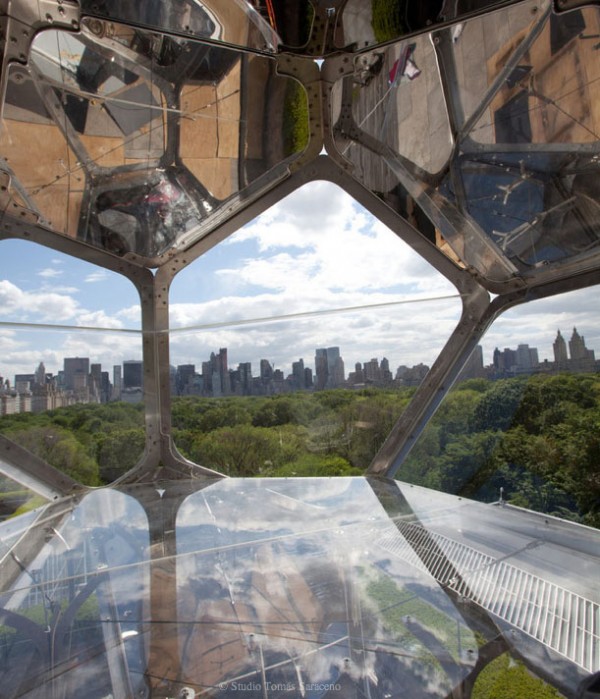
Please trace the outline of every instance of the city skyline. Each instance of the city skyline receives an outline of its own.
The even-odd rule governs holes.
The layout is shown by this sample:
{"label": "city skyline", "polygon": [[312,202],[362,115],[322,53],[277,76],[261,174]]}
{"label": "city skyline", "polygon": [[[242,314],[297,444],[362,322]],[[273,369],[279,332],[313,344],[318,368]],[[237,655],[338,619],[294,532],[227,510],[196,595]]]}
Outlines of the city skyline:
{"label": "city skyline", "polygon": [[[392,378],[398,378],[402,369],[429,368],[424,362],[411,366],[400,364],[394,370],[387,357],[374,357],[350,364],[345,362],[340,347],[333,346],[326,348],[315,348],[312,366],[301,356],[284,370],[274,365],[266,357],[256,361],[228,362],[229,348],[220,348],[217,353],[213,351],[208,359],[200,358],[196,361],[185,364],[171,365],[171,376],[179,376],[180,368],[191,375],[210,377],[211,373],[246,372],[248,378],[273,378],[274,374],[280,381],[292,379],[296,384],[296,388],[313,388],[317,390],[338,387],[351,381],[351,376],[359,371],[364,372],[365,380],[369,380],[369,366],[375,371],[381,369]],[[541,367],[549,362],[556,363],[558,369],[567,370],[572,367],[571,360],[583,361],[590,368],[595,360],[595,350],[588,347],[584,335],[573,326],[572,333],[563,335],[560,327],[552,344],[553,359],[540,359],[538,348],[521,342],[515,348],[496,347],[489,362],[485,360],[482,346],[478,345],[472,359],[484,369],[494,368],[509,371],[512,366],[523,370]],[[63,389],[76,390],[78,375],[110,375],[112,384],[122,384],[123,388],[139,388],[142,384],[143,363],[141,359],[125,359],[120,363],[107,368],[87,357],[63,357],[63,369],[50,372],[42,360],[32,371],[16,374],[11,381],[9,376],[0,374],[3,386],[8,381],[12,389],[21,381],[30,380],[40,384],[43,377],[59,378]],[[222,383],[216,394],[226,394],[230,392]],[[175,394],[181,393],[179,379],[173,385]],[[306,382],[302,377],[303,372],[310,372],[310,382]]]}
{"label": "city skyline", "polygon": [[[300,356],[307,356],[317,347],[342,346],[348,366],[372,356],[387,357],[391,365],[423,363],[432,364],[456,325],[461,314],[461,302],[455,288],[339,188],[318,181],[300,189],[198,259],[176,277],[170,290],[171,364],[189,363],[218,347],[231,347],[231,362],[266,359],[285,370]],[[123,277],[25,241],[3,241],[3,277],[0,281],[0,351],[2,375],[28,372],[41,360],[56,371],[64,356],[93,356],[104,365],[112,365],[127,357],[141,357],[140,312],[136,289]],[[600,351],[600,336],[594,288],[534,302],[501,315],[481,341],[486,358],[491,356],[495,346],[515,346],[524,340],[540,348],[540,359],[551,358],[552,348],[549,340],[560,326],[584,328],[588,346]],[[84,331],[85,327],[102,328],[102,332]]]}

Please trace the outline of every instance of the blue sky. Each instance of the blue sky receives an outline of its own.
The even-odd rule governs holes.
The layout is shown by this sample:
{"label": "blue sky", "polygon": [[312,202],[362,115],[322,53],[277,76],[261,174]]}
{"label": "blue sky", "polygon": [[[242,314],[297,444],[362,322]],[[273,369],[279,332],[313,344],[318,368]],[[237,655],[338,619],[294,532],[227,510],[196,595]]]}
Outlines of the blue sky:
{"label": "blue sky", "polygon": [[[198,365],[221,347],[228,347],[230,365],[251,360],[255,374],[262,357],[288,373],[292,362],[301,357],[312,366],[316,347],[339,345],[349,372],[356,362],[387,356],[394,371],[399,364],[432,363],[457,322],[461,303],[455,298],[440,300],[457,292],[389,230],[333,185],[313,182],[287,198],[195,262],[176,277],[171,290],[171,363],[194,363]],[[125,359],[141,358],[141,338],[122,331],[139,328],[140,315],[136,289],[126,278],[33,244],[17,241],[3,241],[0,283],[0,319],[4,321],[102,327],[107,332],[91,333],[73,330],[33,332],[0,327],[0,375],[11,378],[17,373],[34,371],[41,360],[52,373],[61,368],[63,356],[88,356],[108,369]],[[489,363],[494,346],[513,347],[522,342],[538,347],[541,358],[552,356],[552,342],[559,327],[567,338],[575,324],[590,348],[600,349],[600,330],[597,311],[597,288],[527,305],[501,317],[484,340],[484,360]],[[308,313],[312,315],[282,320],[238,325],[238,321]],[[227,326],[202,330],[183,329],[229,322]]]}

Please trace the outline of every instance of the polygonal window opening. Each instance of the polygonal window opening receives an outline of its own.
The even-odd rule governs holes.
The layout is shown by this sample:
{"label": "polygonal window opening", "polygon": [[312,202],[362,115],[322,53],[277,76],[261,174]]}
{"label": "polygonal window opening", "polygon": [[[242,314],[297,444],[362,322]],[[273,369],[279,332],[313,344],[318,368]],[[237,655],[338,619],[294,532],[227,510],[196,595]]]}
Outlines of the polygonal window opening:
{"label": "polygonal window opening", "polygon": [[2,351],[0,402],[0,433],[79,483],[95,486],[110,482],[131,468],[140,459],[145,447],[142,348],[139,297],[133,285],[122,276],[30,242],[5,240],[0,243],[5,266],[0,286],[2,301],[0,340]]}
{"label": "polygonal window opening", "polygon": [[362,473],[453,331],[463,306],[454,286],[415,253],[404,242],[332,183],[314,182],[298,190],[202,256],[175,277],[170,291],[170,351],[173,428],[175,443],[191,460],[229,475],[334,475]]}
{"label": "polygonal window opening", "polygon": [[600,329],[596,311],[598,286],[528,303],[500,316],[485,335],[456,383],[395,475],[400,480],[488,503],[500,502],[599,527],[597,469],[597,425],[599,417],[598,398],[600,387]]}

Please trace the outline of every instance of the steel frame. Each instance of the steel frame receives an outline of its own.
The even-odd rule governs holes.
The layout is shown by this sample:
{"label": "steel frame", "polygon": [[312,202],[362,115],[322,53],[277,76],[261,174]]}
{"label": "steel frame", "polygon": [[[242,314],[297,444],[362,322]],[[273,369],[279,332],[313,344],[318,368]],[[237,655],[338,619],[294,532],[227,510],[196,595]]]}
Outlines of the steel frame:
{"label": "steel frame", "polygon": [[[319,46],[321,56],[332,50],[331,24],[317,21],[328,17],[324,3],[315,3],[315,27],[320,27],[301,56],[286,52],[273,57],[279,73],[299,80],[307,91],[311,139],[305,152],[248,186],[243,196],[234,196],[208,230],[154,259],[131,254],[120,257],[83,242],[48,230],[27,198],[17,201],[10,194],[24,190],[6,168],[0,190],[1,237],[28,240],[117,272],[134,283],[141,302],[146,428],[146,449],[137,466],[119,481],[131,482],[202,475],[222,476],[188,461],[177,451],[171,436],[169,370],[169,288],[177,273],[280,199],[308,182],[321,179],[336,183],[388,226],[456,287],[463,300],[462,316],[456,328],[409,407],[370,466],[369,473],[393,475],[456,378],[475,346],[495,318],[507,309],[529,300],[600,283],[600,253],[521,273],[474,224],[459,201],[456,206],[442,200],[435,188],[438,177],[430,177],[379,141],[358,128],[352,117],[351,75],[354,69],[351,50],[326,57],[320,71],[312,57]],[[560,146],[493,147],[472,143],[468,133],[521,56],[537,36],[551,8],[541,15],[529,37],[520,45],[482,99],[472,116],[464,123],[457,76],[447,33],[436,28],[433,36],[457,151],[485,157],[490,153],[576,153],[585,160],[581,167],[596,168],[597,144],[567,148]],[[416,230],[376,194],[368,190],[355,175],[353,165],[337,150],[335,134],[341,134],[383,160],[450,242],[461,239],[465,264],[462,268]],[[8,39],[5,43],[2,82],[4,89],[11,66],[26,64],[28,49],[37,30],[52,27],[77,31],[83,20],[75,3],[23,0],[11,3],[4,20]],[[54,496],[72,487],[50,468],[26,459],[14,449],[5,451],[3,458],[13,471],[22,468],[37,484],[37,488]],[[332,87],[341,79],[343,83],[340,117],[333,121]],[[46,101],[60,124],[67,121],[63,108],[50,99]],[[487,258],[487,275],[475,266],[476,258]],[[72,147],[79,139],[67,129],[64,134]],[[111,46],[111,51],[126,57],[126,47]],[[174,149],[173,138],[167,140],[167,149]],[[97,46],[91,33],[86,40]],[[85,161],[85,152],[75,151]]]}

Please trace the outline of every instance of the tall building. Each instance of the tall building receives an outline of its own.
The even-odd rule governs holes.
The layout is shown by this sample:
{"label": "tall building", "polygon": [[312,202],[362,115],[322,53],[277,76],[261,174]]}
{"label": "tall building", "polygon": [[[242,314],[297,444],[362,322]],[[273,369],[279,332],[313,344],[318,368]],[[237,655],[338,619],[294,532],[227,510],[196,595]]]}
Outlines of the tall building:
{"label": "tall building", "polygon": [[305,369],[303,359],[299,359],[298,361],[292,363],[292,377],[293,387],[296,389],[303,389],[306,387],[305,382]]}
{"label": "tall building", "polygon": [[260,378],[264,381],[268,381],[272,380],[273,376],[273,368],[270,362],[266,359],[260,359]]}
{"label": "tall building", "polygon": [[143,388],[143,364],[141,360],[125,360],[123,363],[123,388],[127,389],[136,388]]}
{"label": "tall building", "polygon": [[315,372],[316,378],[315,387],[317,390],[321,390],[325,388],[327,383],[328,374],[327,351],[326,349],[316,349],[315,356]]}
{"label": "tall building", "polygon": [[316,349],[315,356],[316,389],[331,388],[341,387],[345,381],[344,361],[341,357],[339,347],[330,347],[325,349],[322,348]]}
{"label": "tall building", "polygon": [[46,381],[46,372],[44,363],[41,361],[35,373],[35,383],[41,386],[45,385]]}
{"label": "tall building", "polygon": [[221,388],[221,395],[229,395],[231,392],[231,388],[228,367],[227,348],[220,348],[218,357],[217,358],[217,371],[218,371]]}
{"label": "tall building", "polygon": [[252,370],[250,361],[244,363],[240,363],[238,367],[238,378],[240,385],[241,391],[243,395],[248,395],[251,393],[252,383]]}
{"label": "tall building", "polygon": [[196,372],[194,364],[186,364],[184,365],[178,365],[176,371],[175,388],[176,386],[176,394],[181,395],[188,394],[192,386]]}
{"label": "tall building", "polygon": [[569,368],[574,371],[593,371],[595,367],[595,352],[586,347],[584,337],[579,335],[575,327],[573,331],[569,344],[570,357]]}
{"label": "tall building", "polygon": [[568,363],[568,358],[566,342],[561,334],[560,330],[558,330],[556,339],[553,344],[554,357],[555,361],[556,369],[559,370],[567,369]]}
{"label": "tall building", "polygon": [[121,365],[113,365],[113,386],[111,395],[111,399],[117,401],[121,400],[122,382],[122,369]]}
{"label": "tall building", "polygon": [[75,358],[64,358],[63,363],[63,372],[64,388],[67,390],[81,390],[81,388],[87,386],[89,371],[90,373],[90,363],[89,358],[73,357]]}

